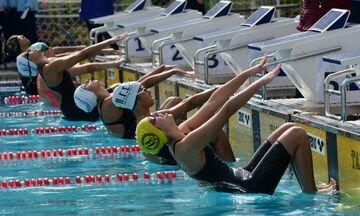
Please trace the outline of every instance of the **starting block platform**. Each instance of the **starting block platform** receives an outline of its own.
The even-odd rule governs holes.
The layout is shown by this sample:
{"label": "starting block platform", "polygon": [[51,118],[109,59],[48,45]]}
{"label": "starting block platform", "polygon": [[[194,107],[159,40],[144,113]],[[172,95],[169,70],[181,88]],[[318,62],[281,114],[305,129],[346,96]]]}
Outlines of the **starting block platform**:
{"label": "starting block platform", "polygon": [[[306,99],[318,103],[324,103],[323,84],[325,77],[330,73],[340,70],[341,67],[334,67],[330,65],[324,65],[321,56],[331,54],[341,51],[353,49],[356,44],[355,40],[356,35],[360,34],[360,25],[347,25],[347,20],[350,14],[349,10],[332,9],[317,22],[306,32],[294,34],[266,41],[249,44],[248,47],[251,50],[255,50],[263,52],[274,52],[275,60],[272,65],[282,63],[282,69],[296,87]],[[334,101],[334,103],[339,103],[339,101]]]}

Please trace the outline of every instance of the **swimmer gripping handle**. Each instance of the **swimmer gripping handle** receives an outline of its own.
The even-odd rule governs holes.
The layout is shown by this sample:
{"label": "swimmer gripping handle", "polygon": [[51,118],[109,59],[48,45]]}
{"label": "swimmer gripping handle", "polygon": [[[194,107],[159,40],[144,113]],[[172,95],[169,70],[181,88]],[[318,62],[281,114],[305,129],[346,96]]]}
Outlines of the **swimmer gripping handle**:
{"label": "swimmer gripping handle", "polygon": [[20,18],[21,19],[25,19],[27,15],[30,10],[30,7],[27,7],[23,12]]}

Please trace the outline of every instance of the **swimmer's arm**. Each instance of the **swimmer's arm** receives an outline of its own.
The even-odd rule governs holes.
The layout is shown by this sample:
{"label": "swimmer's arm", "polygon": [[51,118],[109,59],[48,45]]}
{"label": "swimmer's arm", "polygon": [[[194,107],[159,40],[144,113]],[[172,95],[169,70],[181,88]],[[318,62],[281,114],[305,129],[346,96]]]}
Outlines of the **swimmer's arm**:
{"label": "swimmer's arm", "polygon": [[179,125],[179,127],[189,131],[193,130],[197,128],[203,124],[215,114],[217,110],[225,104],[225,103],[239,88],[249,77],[265,69],[267,64],[267,59],[266,55],[259,64],[244,71],[218,88],[210,97],[198,111],[188,119]]}
{"label": "swimmer's arm", "polygon": [[87,47],[84,45],[80,45],[78,46],[60,46],[52,47],[54,54],[58,55],[61,54],[69,52],[73,52],[82,50],[83,49]]}
{"label": "swimmer's arm", "polygon": [[187,73],[187,72],[181,69],[177,68],[172,68],[174,69],[167,70],[155,75],[148,77],[141,81],[140,82],[145,88],[149,88],[154,86],[162,81],[163,81],[175,74],[182,75],[186,75]]}
{"label": "swimmer's arm", "polygon": [[175,68],[175,65],[167,65],[163,64],[159,66],[152,71],[144,75],[138,79],[138,82],[142,82],[144,79],[148,79],[147,78],[152,76],[163,72],[164,71],[169,70]]}
{"label": "swimmer's arm", "polygon": [[123,58],[119,58],[119,59],[115,61],[105,62],[96,62],[88,63],[80,65],[76,65],[69,69],[68,70],[70,73],[72,77],[74,77],[81,74],[94,72],[97,71],[102,71],[109,68],[120,67],[118,66],[124,62],[124,60]]}
{"label": "swimmer's arm", "polygon": [[123,54],[120,50],[116,50],[112,48],[105,48],[107,49],[103,49],[101,50],[101,54],[106,55],[115,55],[122,56]]}
{"label": "swimmer's arm", "polygon": [[114,37],[93,45],[89,46],[82,50],[76,53],[69,55],[61,57],[56,58],[48,64],[44,65],[44,70],[45,72],[49,71],[49,72],[58,74],[64,72],[62,71],[67,70],[79,62],[84,59],[86,59],[97,54],[104,48],[109,45],[120,41],[127,37],[127,33],[125,33],[118,36]]}
{"label": "swimmer's arm", "polygon": [[217,88],[212,88],[210,89],[209,89],[191,96],[185,99],[178,104],[171,108],[158,111],[158,113],[171,113],[174,117],[175,120],[179,117],[195,108],[199,107],[205,103],[212,94]]}
{"label": "swimmer's arm", "polygon": [[[77,52],[85,48],[86,47],[80,48],[81,47],[80,45],[78,50],[77,48],[73,49],[72,50],[72,46],[68,48],[70,49],[62,49],[65,47],[56,47],[56,49],[59,48],[63,50],[56,51],[56,54],[55,51],[54,51],[54,55],[55,53],[56,57],[60,57],[68,55],[74,53],[72,52]],[[112,49],[113,48],[103,49],[99,52],[99,54],[106,55],[123,55],[123,53],[121,51]],[[54,50],[54,48],[52,49]]]}
{"label": "swimmer's arm", "polygon": [[185,144],[184,148],[188,151],[195,151],[199,152],[208,144],[212,141],[215,140],[219,132],[230,117],[238,110],[247,103],[248,100],[264,85],[268,83],[275,77],[279,74],[280,69],[280,65],[278,65],[268,73],[262,77],[251,84],[246,88],[236,95],[232,97],[227,101],[225,103],[217,113],[207,121],[198,128],[188,134],[183,140]]}
{"label": "swimmer's arm", "polygon": [[150,72],[144,75],[137,80],[138,82],[142,82],[143,80],[156,74],[158,74],[164,71],[165,69],[165,65],[163,64],[159,66]]}

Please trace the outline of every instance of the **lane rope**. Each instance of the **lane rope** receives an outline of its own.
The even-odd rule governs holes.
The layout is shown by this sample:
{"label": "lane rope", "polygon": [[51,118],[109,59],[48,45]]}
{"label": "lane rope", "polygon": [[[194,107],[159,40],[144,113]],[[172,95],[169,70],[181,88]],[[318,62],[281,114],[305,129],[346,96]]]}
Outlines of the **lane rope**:
{"label": "lane rope", "polygon": [[89,132],[102,131],[107,129],[103,126],[98,127],[95,125],[84,125],[82,126],[68,126],[48,127],[41,127],[35,128],[30,130],[26,128],[20,129],[4,129],[0,130],[0,136],[26,136],[31,134],[33,135],[54,134],[72,133],[81,132]]}
{"label": "lane rope", "polygon": [[169,180],[173,180],[177,178],[181,177],[185,178],[186,174],[182,171],[160,171],[152,173],[145,172],[141,174],[135,172],[133,173],[122,173],[114,175],[90,175],[70,177],[68,176],[63,176],[48,178],[47,177],[41,178],[26,179],[4,180],[0,181],[0,189],[11,189],[29,187],[67,186],[71,186],[92,185],[107,185],[111,183],[130,182],[141,182],[146,184],[152,180],[156,180],[159,182],[166,182]]}
{"label": "lane rope", "polygon": [[40,111],[32,111],[18,112],[14,112],[0,113],[0,117],[25,117],[42,116],[49,116],[56,115],[60,115],[63,113],[59,110],[42,110]]}
{"label": "lane rope", "polygon": [[0,153],[0,161],[24,160],[43,159],[48,159],[61,158],[77,156],[108,155],[114,155],[122,153],[139,153],[141,148],[137,145],[130,145],[128,146],[124,145],[122,146],[118,146],[96,147],[95,149],[87,148],[71,148],[67,149],[39,150],[19,151],[15,152],[6,152]]}
{"label": "lane rope", "polygon": [[4,98],[4,104],[9,105],[26,104],[32,103],[30,104],[38,103],[40,98],[39,95],[30,95],[28,96],[9,96]]}

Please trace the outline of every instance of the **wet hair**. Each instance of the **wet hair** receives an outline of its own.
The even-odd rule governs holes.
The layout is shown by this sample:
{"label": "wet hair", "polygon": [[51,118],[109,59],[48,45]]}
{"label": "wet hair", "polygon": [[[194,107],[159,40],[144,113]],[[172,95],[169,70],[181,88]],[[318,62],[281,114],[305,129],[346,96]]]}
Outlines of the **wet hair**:
{"label": "wet hair", "polygon": [[7,57],[11,59],[16,59],[17,56],[21,54],[20,45],[18,39],[17,40],[18,35],[11,35],[13,36],[9,37],[7,41],[6,40],[5,50]]}

